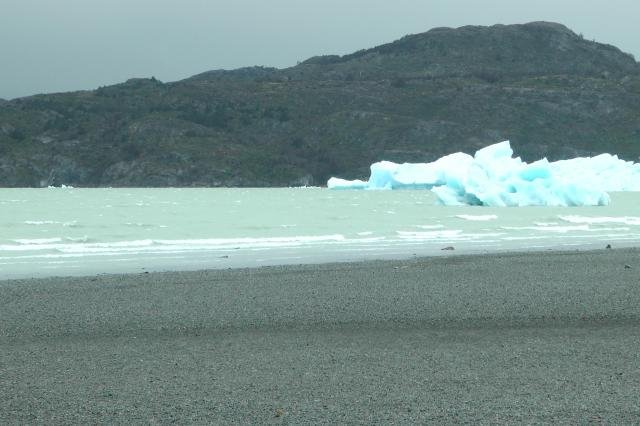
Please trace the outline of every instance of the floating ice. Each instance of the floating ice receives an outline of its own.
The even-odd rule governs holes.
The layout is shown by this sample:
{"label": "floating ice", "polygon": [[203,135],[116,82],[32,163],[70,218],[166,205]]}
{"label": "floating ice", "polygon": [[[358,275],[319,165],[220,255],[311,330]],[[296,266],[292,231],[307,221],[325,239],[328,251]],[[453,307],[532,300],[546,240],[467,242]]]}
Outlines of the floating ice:
{"label": "floating ice", "polygon": [[597,156],[550,162],[546,158],[530,163],[523,162],[519,157],[514,158],[509,140],[482,148],[472,156],[462,153],[456,153],[445,156],[431,163],[407,163],[401,164],[385,161],[371,164],[371,176],[367,182],[359,180],[350,181],[332,177],[327,184],[330,189],[429,189],[437,195],[439,203],[446,205],[523,206],[571,206],[606,205],[611,201],[606,191],[640,191],[640,165],[619,159],[616,155],[602,154]]}
{"label": "floating ice", "polygon": [[328,186],[333,189],[364,189],[368,188],[368,183],[364,181],[358,180],[353,180],[351,181],[343,179],[333,177],[328,180]]}
{"label": "floating ice", "polygon": [[59,186],[48,185],[47,189],[74,189],[74,187],[70,185],[67,185],[63,184]]}

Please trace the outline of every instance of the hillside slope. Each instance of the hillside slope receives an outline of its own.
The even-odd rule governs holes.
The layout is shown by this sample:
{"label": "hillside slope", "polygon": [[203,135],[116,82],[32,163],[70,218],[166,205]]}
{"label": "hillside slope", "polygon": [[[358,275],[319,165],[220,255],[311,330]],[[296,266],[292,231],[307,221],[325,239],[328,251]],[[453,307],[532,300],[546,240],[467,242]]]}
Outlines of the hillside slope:
{"label": "hillside slope", "polygon": [[210,71],[178,82],[163,83],[155,79],[136,79],[91,91],[41,95],[0,102],[0,186],[41,186],[65,184],[84,186],[264,186],[323,184],[331,174],[351,178],[367,176],[369,164],[378,160],[425,162],[455,151],[473,152],[482,146],[508,138],[525,161],[546,156],[551,159],[610,152],[635,161],[640,155],[640,66],[633,57],[612,46],[587,41],[560,24],[537,22],[529,24],[485,27],[440,28],[348,55],[314,57],[288,69],[255,67],[228,71]]}

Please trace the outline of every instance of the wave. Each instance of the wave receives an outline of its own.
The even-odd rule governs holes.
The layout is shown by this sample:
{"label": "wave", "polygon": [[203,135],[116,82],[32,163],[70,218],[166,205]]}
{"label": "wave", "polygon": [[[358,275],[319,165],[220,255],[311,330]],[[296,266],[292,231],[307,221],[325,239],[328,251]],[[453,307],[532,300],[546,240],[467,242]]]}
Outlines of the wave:
{"label": "wave", "polygon": [[40,226],[43,225],[61,225],[64,227],[76,227],[77,225],[77,221],[68,221],[64,222],[49,220],[27,220],[22,223],[28,225]]}
{"label": "wave", "polygon": [[461,215],[456,215],[455,217],[466,220],[471,221],[487,221],[494,220],[498,219],[498,216],[493,214],[485,215],[473,215],[459,214]]}
{"label": "wave", "polygon": [[223,249],[292,247],[310,244],[325,244],[338,243],[346,241],[345,237],[339,233],[330,235],[282,237],[250,238],[228,238],[194,239],[161,240],[147,239],[125,241],[103,242],[89,242],[88,237],[73,238],[23,239],[16,239],[12,240],[15,244],[8,244],[0,245],[0,252],[13,252],[42,251],[81,255],[91,253],[143,253],[147,251],[162,252],[174,251],[179,252],[198,250],[218,250]]}
{"label": "wave", "polygon": [[573,226],[502,226],[501,229],[506,230],[513,230],[517,231],[522,230],[529,230],[547,232],[563,233],[579,231],[591,231],[592,229],[587,225],[577,225]]}
{"label": "wave", "polygon": [[489,237],[496,237],[504,235],[504,233],[493,233],[489,232],[483,233],[465,233],[461,230],[443,230],[439,231],[416,232],[412,231],[397,231],[399,238],[403,240],[430,241],[469,241],[481,239]]}
{"label": "wave", "polygon": [[640,226],[640,217],[629,216],[619,217],[608,217],[602,216],[593,217],[574,215],[560,215],[559,218],[565,222],[583,224],[594,224],[617,223],[635,226]]}
{"label": "wave", "polygon": [[64,241],[60,238],[41,238],[39,239],[16,239],[12,240],[12,241],[22,245],[35,245],[50,244]]}

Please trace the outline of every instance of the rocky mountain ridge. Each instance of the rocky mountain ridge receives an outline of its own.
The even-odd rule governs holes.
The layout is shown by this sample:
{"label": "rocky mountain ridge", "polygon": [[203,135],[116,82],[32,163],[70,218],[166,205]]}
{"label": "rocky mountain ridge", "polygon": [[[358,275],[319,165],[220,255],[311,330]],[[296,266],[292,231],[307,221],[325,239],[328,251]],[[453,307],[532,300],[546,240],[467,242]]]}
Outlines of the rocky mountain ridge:
{"label": "rocky mountain ridge", "polygon": [[288,69],[258,67],[211,71],[177,82],[163,83],[155,79],[131,79],[124,83],[88,91],[31,96],[0,103],[0,186],[43,186],[64,184],[78,186],[263,186],[322,185],[331,174],[351,178],[368,176],[368,167],[373,161],[430,161],[454,151],[469,152],[507,138],[525,161],[545,157],[556,159],[609,152],[634,161],[640,156],[640,66],[633,57],[614,47],[586,40],[560,24],[536,22],[527,24],[484,27],[439,28],[345,56],[316,56]]}

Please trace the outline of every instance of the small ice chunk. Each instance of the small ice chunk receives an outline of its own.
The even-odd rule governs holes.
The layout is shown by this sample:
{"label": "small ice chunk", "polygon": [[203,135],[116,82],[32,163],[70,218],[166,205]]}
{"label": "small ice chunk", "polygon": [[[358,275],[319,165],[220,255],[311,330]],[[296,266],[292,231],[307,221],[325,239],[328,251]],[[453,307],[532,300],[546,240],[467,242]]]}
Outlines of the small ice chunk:
{"label": "small ice chunk", "polygon": [[351,180],[351,181],[343,179],[333,177],[328,180],[327,185],[329,189],[363,189],[367,188],[367,182],[360,180]]}

